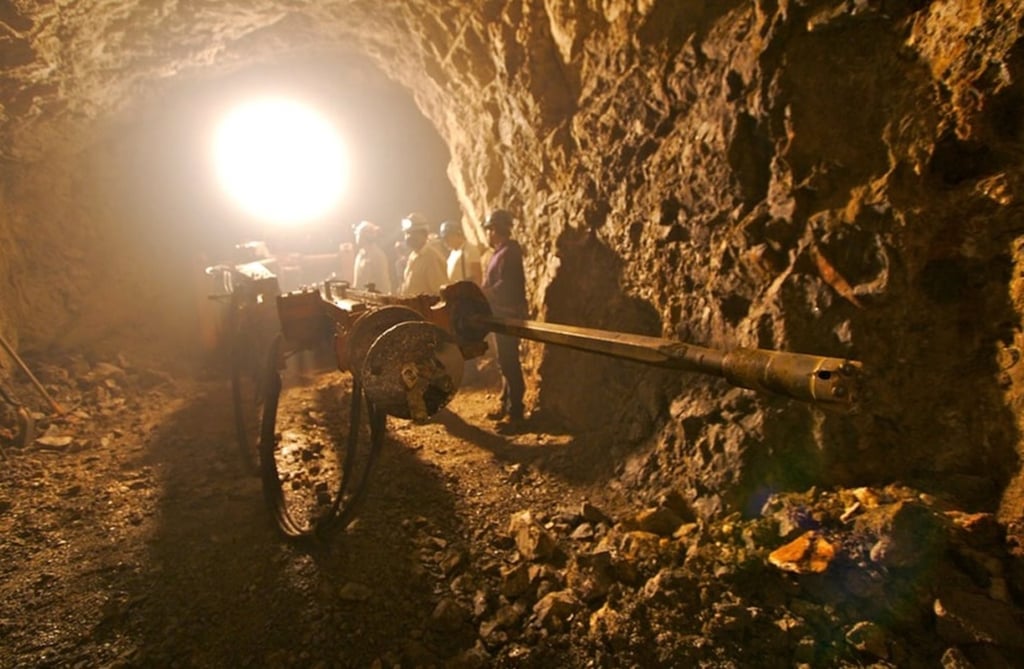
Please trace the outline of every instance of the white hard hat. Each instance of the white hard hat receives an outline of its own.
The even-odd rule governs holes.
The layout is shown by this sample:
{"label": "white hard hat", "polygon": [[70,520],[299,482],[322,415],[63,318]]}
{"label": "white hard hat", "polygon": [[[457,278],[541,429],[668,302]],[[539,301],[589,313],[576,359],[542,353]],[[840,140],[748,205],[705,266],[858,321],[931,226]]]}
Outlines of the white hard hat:
{"label": "white hard hat", "polygon": [[356,225],[354,229],[355,236],[375,236],[379,231],[379,227],[371,221],[363,220]]}
{"label": "white hard hat", "polygon": [[426,217],[422,213],[416,212],[412,212],[402,219],[401,223],[402,231],[406,233],[417,231],[428,231],[429,228]]}

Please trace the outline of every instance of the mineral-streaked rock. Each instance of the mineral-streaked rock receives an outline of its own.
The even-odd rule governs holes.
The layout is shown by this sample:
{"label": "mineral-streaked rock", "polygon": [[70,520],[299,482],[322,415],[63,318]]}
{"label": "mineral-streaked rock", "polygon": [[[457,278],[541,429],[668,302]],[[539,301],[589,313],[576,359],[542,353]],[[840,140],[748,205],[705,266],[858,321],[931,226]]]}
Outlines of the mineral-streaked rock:
{"label": "mineral-streaked rock", "polygon": [[827,569],[836,555],[836,548],[823,536],[817,532],[807,532],[791,542],[773,551],[768,557],[770,563],[784,570],[799,573],[821,573]]}

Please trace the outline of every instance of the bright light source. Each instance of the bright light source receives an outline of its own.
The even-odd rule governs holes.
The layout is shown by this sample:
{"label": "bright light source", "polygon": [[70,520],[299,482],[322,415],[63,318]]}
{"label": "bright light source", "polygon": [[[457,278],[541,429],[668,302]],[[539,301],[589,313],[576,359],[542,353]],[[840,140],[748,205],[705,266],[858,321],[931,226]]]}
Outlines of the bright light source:
{"label": "bright light source", "polygon": [[214,158],[217,175],[224,188],[248,213],[267,222],[284,224],[308,221],[324,215],[337,205],[344,191],[348,176],[348,161],[344,145],[335,128],[324,118],[311,109],[295,101],[277,98],[269,98],[249,102],[235,108],[221,122],[215,134]]}

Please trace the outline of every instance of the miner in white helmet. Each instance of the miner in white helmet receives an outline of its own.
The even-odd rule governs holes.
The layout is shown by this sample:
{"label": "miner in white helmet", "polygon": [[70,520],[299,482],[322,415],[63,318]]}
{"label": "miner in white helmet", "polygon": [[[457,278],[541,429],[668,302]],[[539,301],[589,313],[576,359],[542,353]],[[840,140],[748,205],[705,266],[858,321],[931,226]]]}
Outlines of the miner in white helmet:
{"label": "miner in white helmet", "polygon": [[414,212],[405,217],[401,223],[406,245],[410,249],[400,290],[400,295],[410,297],[421,295],[439,295],[441,286],[448,282],[445,260],[433,245],[428,244],[429,228],[425,217],[421,214]]}
{"label": "miner in white helmet", "polygon": [[365,220],[355,226],[355,243],[358,251],[355,257],[353,268],[353,286],[358,289],[366,289],[370,287],[381,293],[391,293],[392,289],[390,271],[390,263],[385,253],[378,243],[380,228],[373,223]]}
{"label": "miner in white helmet", "polygon": [[482,273],[479,254],[474,245],[468,243],[460,223],[456,221],[446,221],[441,224],[440,231],[440,238],[449,250],[447,258],[447,274],[449,283],[465,280],[469,280],[478,285],[482,283]]}

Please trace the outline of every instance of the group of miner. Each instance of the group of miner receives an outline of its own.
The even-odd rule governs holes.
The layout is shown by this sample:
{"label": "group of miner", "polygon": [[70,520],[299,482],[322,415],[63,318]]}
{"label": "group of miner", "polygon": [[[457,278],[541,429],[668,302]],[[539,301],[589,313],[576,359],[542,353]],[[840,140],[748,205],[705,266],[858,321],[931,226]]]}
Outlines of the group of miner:
{"label": "group of miner", "polygon": [[[400,221],[404,243],[396,242],[397,259],[392,260],[381,245],[381,228],[368,220],[354,226],[355,252],[351,274],[353,287],[406,297],[439,294],[443,285],[466,280],[479,284],[496,315],[514,318],[526,318],[527,308],[522,248],[513,237],[514,216],[506,209],[496,209],[486,218],[483,227],[490,252],[485,267],[481,267],[481,253],[468,241],[460,222],[448,220],[442,223],[436,236],[432,234],[428,220],[418,212],[411,213]],[[495,334],[496,354],[503,382],[500,407],[488,414],[489,418],[502,421],[503,426],[514,427],[524,419],[523,399],[525,388],[519,355],[519,338]]]}

